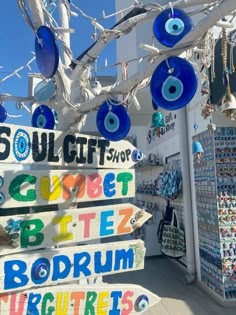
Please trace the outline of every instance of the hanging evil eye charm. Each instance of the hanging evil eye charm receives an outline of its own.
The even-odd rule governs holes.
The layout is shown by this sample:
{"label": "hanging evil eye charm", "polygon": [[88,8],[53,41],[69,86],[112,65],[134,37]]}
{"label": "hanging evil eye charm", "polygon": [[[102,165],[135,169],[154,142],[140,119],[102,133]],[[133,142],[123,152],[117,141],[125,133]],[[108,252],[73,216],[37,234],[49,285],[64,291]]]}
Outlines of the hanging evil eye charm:
{"label": "hanging evil eye charm", "polygon": [[153,31],[156,38],[161,44],[168,47],[172,47],[191,31],[194,26],[192,21],[190,17],[182,10],[175,8],[171,9],[167,9],[160,13],[156,18],[153,25]]}
{"label": "hanging evil eye charm", "polygon": [[58,68],[59,60],[59,52],[57,44],[53,33],[49,27],[43,25],[39,27],[36,33],[35,44],[35,51],[36,59],[39,70],[43,76],[47,78],[51,78],[56,72]]}
{"label": "hanging evil eye charm", "polygon": [[136,299],[135,304],[135,309],[137,312],[141,312],[142,311],[147,310],[147,309],[149,305],[149,300],[147,296],[143,294],[141,295]]}
{"label": "hanging evil eye charm", "polygon": [[0,177],[0,188],[3,187],[4,183],[4,179],[1,175]]}
{"label": "hanging evil eye charm", "polygon": [[45,258],[40,258],[36,260],[32,266],[31,273],[32,280],[35,284],[39,284],[45,282],[47,279],[49,275],[50,269],[50,265],[49,261]]}
{"label": "hanging evil eye charm", "polygon": [[55,125],[55,119],[53,111],[47,106],[45,105],[39,105],[35,110],[32,115],[32,120],[31,122],[33,127],[47,129],[54,129]]}
{"label": "hanging evil eye charm", "polygon": [[152,97],[155,103],[159,106],[167,110],[176,110],[181,108],[188,104],[196,93],[198,82],[194,69],[190,63],[184,59],[176,56],[171,56],[166,60],[162,61],[157,67],[154,72],[151,79],[150,85],[150,89]]}
{"label": "hanging evil eye charm", "polygon": [[143,158],[143,153],[140,151],[142,150],[136,149],[132,152],[132,160],[135,162],[141,161]]}
{"label": "hanging evil eye charm", "polygon": [[108,140],[113,141],[118,141],[124,139],[127,135],[130,129],[131,123],[129,114],[126,109],[123,105],[113,105],[117,103],[116,101],[112,101],[112,105],[109,101],[105,101],[100,107],[97,113],[96,120],[97,127],[102,136]]}
{"label": "hanging evil eye charm", "polygon": [[6,122],[5,121],[7,117],[7,112],[4,106],[0,104],[0,123]]}
{"label": "hanging evil eye charm", "polygon": [[56,93],[56,89],[55,84],[52,80],[43,80],[39,82],[34,89],[34,95],[38,103],[41,103],[46,102],[54,97]]}
{"label": "hanging evil eye charm", "polygon": [[13,154],[17,161],[21,161],[25,160],[29,156],[30,152],[31,145],[30,138],[29,134],[24,130],[22,129],[18,129],[15,133],[13,141]]}

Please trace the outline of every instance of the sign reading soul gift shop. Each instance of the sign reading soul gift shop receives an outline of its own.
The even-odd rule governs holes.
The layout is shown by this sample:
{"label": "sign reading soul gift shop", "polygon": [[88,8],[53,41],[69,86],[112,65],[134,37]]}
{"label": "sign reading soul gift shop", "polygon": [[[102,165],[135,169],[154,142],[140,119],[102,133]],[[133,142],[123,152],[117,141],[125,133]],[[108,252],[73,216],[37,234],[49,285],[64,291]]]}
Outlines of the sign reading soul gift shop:
{"label": "sign reading soul gift shop", "polygon": [[[130,233],[144,224],[151,215],[129,203],[115,204],[116,199],[135,197],[135,174],[131,167],[134,163],[131,157],[135,148],[128,142],[113,143],[101,138],[6,125],[0,125],[0,161],[10,163],[26,163],[40,165],[40,170],[4,171],[0,172],[0,210],[3,215],[5,209],[28,207],[35,206],[60,205],[60,210],[25,214],[17,214],[0,217],[0,314],[9,315],[54,315],[59,314],[72,315],[128,315],[142,312],[160,301],[159,297],[141,287],[130,284],[107,285],[95,280],[104,275],[144,269],[145,246],[142,240],[136,240],[90,245],[86,245],[87,241]],[[94,202],[100,200],[111,200],[111,205],[83,208],[83,202]],[[66,166],[67,170],[43,170],[43,165]],[[80,286],[81,280],[86,280],[90,283],[95,282],[93,286]],[[80,203],[80,208],[70,207],[73,203]]]}

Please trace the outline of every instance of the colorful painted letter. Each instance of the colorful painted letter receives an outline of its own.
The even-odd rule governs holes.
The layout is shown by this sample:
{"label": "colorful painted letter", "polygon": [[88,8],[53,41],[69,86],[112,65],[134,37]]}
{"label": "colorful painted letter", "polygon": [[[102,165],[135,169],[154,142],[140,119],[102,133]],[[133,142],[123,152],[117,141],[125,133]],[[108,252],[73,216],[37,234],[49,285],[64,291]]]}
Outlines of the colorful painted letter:
{"label": "colorful painted letter", "polygon": [[109,274],[125,272],[135,270],[143,269],[144,265],[145,249],[143,241],[139,240],[128,241],[91,245],[85,245],[67,248],[42,250],[29,252],[29,255],[22,255],[18,254],[14,255],[3,256],[0,261],[0,292],[10,292],[28,288],[52,285],[62,283]]}

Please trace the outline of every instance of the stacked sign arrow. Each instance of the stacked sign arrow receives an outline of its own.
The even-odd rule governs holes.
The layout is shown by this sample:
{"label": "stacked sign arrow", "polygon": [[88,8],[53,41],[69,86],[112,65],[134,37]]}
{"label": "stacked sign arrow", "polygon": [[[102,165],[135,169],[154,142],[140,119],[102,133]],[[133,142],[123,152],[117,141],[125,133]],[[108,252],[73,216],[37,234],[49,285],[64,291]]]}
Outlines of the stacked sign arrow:
{"label": "stacked sign arrow", "polygon": [[[137,149],[128,141],[111,142],[102,138],[83,135],[0,124],[0,162],[5,163],[18,163],[30,165],[36,170],[12,171],[6,170],[0,173],[0,207],[3,215],[5,209],[51,205],[59,210],[39,212],[0,217],[0,314],[8,315],[40,314],[87,315],[91,314],[110,315],[141,313],[159,301],[158,297],[142,287],[134,285],[107,285],[100,281],[91,286],[80,284],[84,278],[88,283],[104,275],[144,269],[145,248],[143,241],[137,240],[91,245],[83,245],[92,240],[132,233],[150,218],[150,214],[129,203],[96,206],[96,201],[132,197],[135,193],[135,174],[131,168],[135,163],[132,159],[132,152]],[[51,166],[51,170],[45,170],[42,166]],[[82,206],[84,202],[91,204],[87,208]],[[68,206],[76,203],[75,207]]]}

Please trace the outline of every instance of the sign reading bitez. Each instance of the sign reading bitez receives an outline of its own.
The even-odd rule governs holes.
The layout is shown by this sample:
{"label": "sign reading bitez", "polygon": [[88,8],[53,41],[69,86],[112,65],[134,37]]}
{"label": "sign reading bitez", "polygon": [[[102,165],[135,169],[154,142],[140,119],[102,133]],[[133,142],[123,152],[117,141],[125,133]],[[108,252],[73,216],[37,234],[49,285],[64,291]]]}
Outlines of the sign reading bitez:
{"label": "sign reading bitez", "polygon": [[0,162],[4,163],[37,164],[72,167],[80,167],[85,166],[93,168],[131,168],[136,163],[132,159],[132,152],[137,149],[129,142],[124,140],[117,142],[112,142],[100,137],[91,136],[69,132],[63,132],[5,124],[0,124]]}
{"label": "sign reading bitez", "polygon": [[137,228],[141,227],[152,215],[131,204],[123,204],[97,207],[74,209],[27,214],[12,216],[6,216],[0,217],[0,255],[4,255],[41,248],[49,248],[53,246],[64,245],[87,241],[110,236],[114,236],[131,233]]}
{"label": "sign reading bitez", "polygon": [[69,201],[74,202],[79,202],[134,197],[135,193],[135,181],[134,170],[112,170],[114,169],[98,170],[94,169],[92,170],[62,171],[63,170],[31,171],[8,171],[0,172],[0,208],[5,208],[31,206],[35,206],[64,203]]}
{"label": "sign reading bitez", "polygon": [[144,268],[144,263],[145,251],[144,242],[140,240],[133,240],[131,241],[126,241],[92,245],[85,245],[67,248],[42,250],[29,252],[29,255],[22,255],[18,254],[5,256],[1,257],[0,264],[0,293],[7,292],[30,288],[35,286],[39,287],[74,281],[86,278],[91,278],[108,274],[112,274],[142,269]]}
{"label": "sign reading bitez", "polygon": [[0,314],[12,314],[23,315],[27,314],[44,315],[52,315],[56,314],[71,315],[90,315],[94,314],[103,315],[120,315],[139,314],[156,304],[160,302],[160,298],[148,290],[140,286],[131,284],[103,284],[98,286],[94,285],[82,286],[75,285],[52,286],[41,289],[29,290],[12,294],[8,294],[0,295]]}

